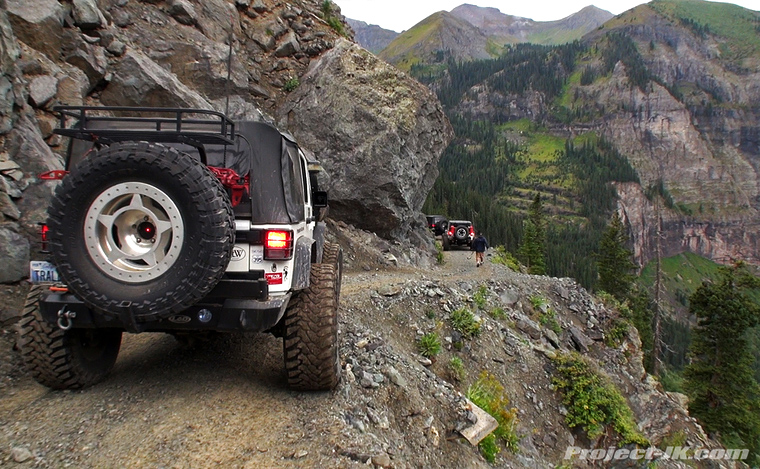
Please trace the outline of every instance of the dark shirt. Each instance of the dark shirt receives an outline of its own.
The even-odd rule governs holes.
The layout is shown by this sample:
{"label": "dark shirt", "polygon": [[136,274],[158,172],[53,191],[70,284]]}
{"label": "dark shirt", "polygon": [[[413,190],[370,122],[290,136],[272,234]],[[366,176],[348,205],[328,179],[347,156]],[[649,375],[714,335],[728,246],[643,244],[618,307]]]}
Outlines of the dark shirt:
{"label": "dark shirt", "polygon": [[473,249],[477,252],[485,252],[488,246],[487,240],[481,235],[473,240],[472,245]]}

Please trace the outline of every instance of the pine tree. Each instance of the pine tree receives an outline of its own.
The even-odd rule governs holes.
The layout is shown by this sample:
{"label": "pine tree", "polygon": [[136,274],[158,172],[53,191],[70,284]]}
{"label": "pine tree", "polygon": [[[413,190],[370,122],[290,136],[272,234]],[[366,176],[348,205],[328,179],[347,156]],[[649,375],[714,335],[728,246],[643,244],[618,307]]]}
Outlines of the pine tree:
{"label": "pine tree", "polygon": [[753,358],[747,340],[748,329],[760,323],[760,306],[748,296],[747,289],[760,287],[760,279],[750,275],[744,266],[739,264],[730,269],[722,269],[718,281],[711,283],[704,282],[690,298],[690,311],[697,316],[697,324],[693,331],[693,339],[690,349],[691,363],[684,369],[685,387],[690,399],[689,411],[702,425],[707,432],[717,434],[723,444],[730,448],[749,448],[750,454],[749,465],[760,463],[760,388],[754,378],[752,368]]}
{"label": "pine tree", "polygon": [[523,263],[528,266],[529,273],[537,275],[544,275],[546,268],[545,260],[546,242],[546,230],[542,204],[540,194],[537,193],[529,209],[528,219],[524,220],[524,229],[522,242],[519,249],[518,256]]}
{"label": "pine tree", "polygon": [[632,260],[632,253],[626,246],[628,239],[625,228],[619,215],[615,212],[607,229],[604,233],[600,242],[598,259],[597,264],[599,276],[598,289],[607,292],[623,303],[628,296],[634,279],[632,272],[636,267]]}

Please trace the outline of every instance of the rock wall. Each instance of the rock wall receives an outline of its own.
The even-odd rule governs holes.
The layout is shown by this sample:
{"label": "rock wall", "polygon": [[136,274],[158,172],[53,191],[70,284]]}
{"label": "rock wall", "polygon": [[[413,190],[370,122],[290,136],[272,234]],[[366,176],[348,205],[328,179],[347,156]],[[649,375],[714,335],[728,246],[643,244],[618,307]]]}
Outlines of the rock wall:
{"label": "rock wall", "polygon": [[[661,248],[663,257],[673,256],[685,252],[692,252],[720,263],[730,264],[735,260],[742,260],[754,264],[760,264],[760,223],[757,219],[717,221],[706,221],[680,215],[672,210],[661,206],[660,215],[662,219]],[[620,183],[615,185],[619,196],[618,209],[624,221],[629,226],[635,261],[642,266],[656,257],[657,209],[652,201],[648,200],[641,185],[633,183]]]}
{"label": "rock wall", "polygon": [[[341,36],[326,23],[321,1],[239,0],[35,0],[0,0],[0,241],[0,258],[13,266],[0,274],[0,282],[17,282],[25,277],[29,259],[36,257],[36,224],[46,219],[46,207],[55,185],[38,181],[39,172],[61,168],[66,141],[53,133],[56,123],[53,105],[90,105],[190,107],[227,111],[236,118],[274,121],[294,135],[333,172],[331,186],[332,216],[394,240],[429,246],[420,209],[435,178],[438,158],[452,136],[451,129],[434,96],[407,76],[382,63]],[[329,114],[315,105],[322,94],[331,96],[334,108],[347,112]],[[333,3],[331,15],[344,22],[338,7]],[[355,64],[348,67],[332,67],[337,63]]]}

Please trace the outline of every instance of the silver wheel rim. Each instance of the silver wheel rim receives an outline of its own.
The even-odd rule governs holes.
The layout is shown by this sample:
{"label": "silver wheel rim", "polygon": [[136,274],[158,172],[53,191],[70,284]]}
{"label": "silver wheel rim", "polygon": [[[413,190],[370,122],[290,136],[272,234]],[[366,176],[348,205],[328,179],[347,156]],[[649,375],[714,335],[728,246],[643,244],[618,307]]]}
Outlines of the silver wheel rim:
{"label": "silver wheel rim", "polygon": [[135,182],[127,182],[109,187],[98,196],[88,209],[84,226],[85,243],[90,256],[103,273],[112,278],[129,283],[139,283],[156,278],[164,274],[178,259],[184,240],[184,226],[179,208],[169,196],[159,189],[147,183]]}

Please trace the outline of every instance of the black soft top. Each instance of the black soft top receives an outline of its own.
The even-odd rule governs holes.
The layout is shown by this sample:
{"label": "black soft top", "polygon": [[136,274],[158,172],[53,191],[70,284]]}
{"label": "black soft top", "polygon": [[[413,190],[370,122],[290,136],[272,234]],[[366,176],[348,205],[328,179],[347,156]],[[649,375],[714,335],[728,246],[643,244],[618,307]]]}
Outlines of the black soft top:
{"label": "black soft top", "polygon": [[[319,164],[310,153],[301,151],[291,136],[264,122],[246,121],[232,121],[222,114],[212,111],[189,109],[98,107],[66,107],[55,108],[61,113],[61,122],[55,133],[71,137],[65,169],[70,170],[86,157],[93,146],[126,141],[150,141],[170,146],[211,166],[233,169],[242,177],[250,175],[250,193],[235,210],[236,216],[249,216],[254,224],[287,224],[305,220],[304,204],[308,196],[304,182],[307,170],[319,168]],[[308,167],[301,163],[300,154],[307,158]],[[139,117],[147,112],[152,117]],[[73,118],[71,123],[66,118]]]}

